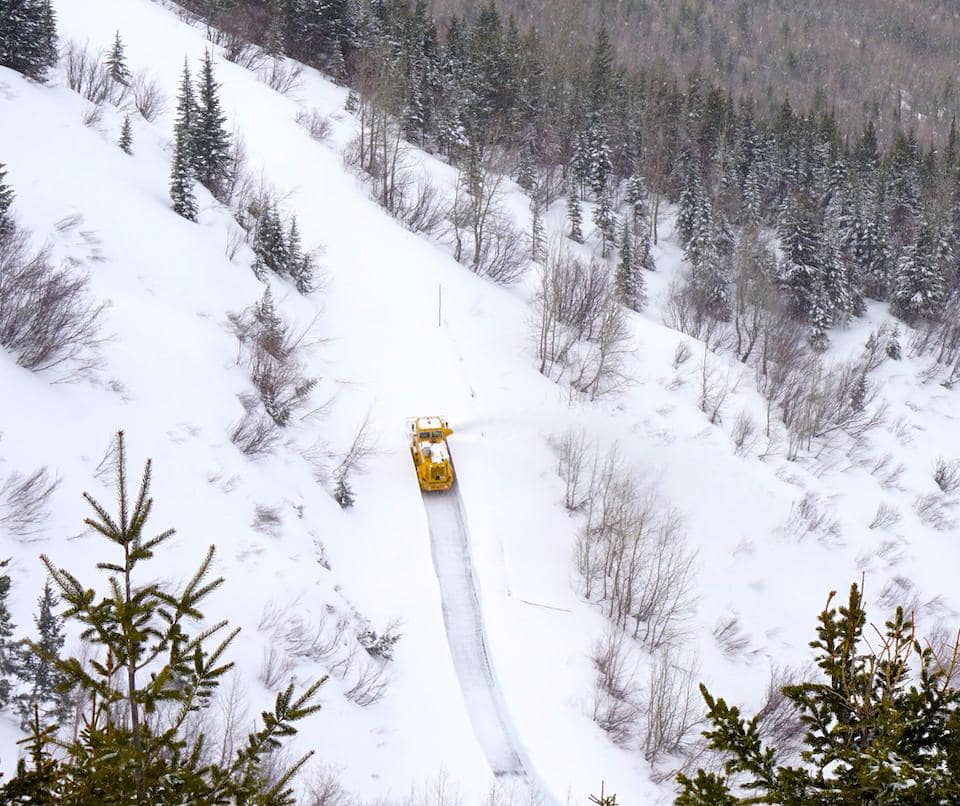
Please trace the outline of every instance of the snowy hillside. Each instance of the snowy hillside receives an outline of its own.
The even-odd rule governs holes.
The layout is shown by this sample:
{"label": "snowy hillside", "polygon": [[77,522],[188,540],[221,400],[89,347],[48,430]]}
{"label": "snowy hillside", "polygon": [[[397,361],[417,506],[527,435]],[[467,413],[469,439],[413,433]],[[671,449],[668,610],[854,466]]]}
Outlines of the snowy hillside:
{"label": "snowy hillside", "polygon": [[[108,452],[117,429],[125,430],[132,469],[154,459],[155,531],[176,526],[174,548],[157,559],[171,579],[190,576],[211,542],[225,583],[206,614],[243,628],[232,654],[250,721],[291,677],[302,685],[328,672],[321,711],[302,726],[294,748],[317,750],[306,782],[331,773],[359,803],[398,803],[413,792],[448,792],[429,803],[485,804],[492,789],[503,790],[503,802],[584,803],[603,781],[626,805],[669,802],[678,756],[643,757],[641,738],[619,748],[594,721],[595,646],[607,631],[603,605],[585,600],[575,564],[577,537],[587,515],[566,510],[557,450],[565,434],[582,431],[588,451],[617,448],[620,462],[677,522],[668,537],[691,558],[687,617],[664,647],[630,649],[641,711],[650,714],[651,671],[665,663],[752,711],[774,667],[807,665],[814,620],[828,593],[864,576],[872,615],[879,620],[892,604],[916,602],[923,625],[955,627],[960,601],[952,581],[960,556],[955,493],[941,492],[932,476],[937,461],[960,458],[960,412],[954,391],[920,378],[926,361],[906,355],[876,367],[870,379],[887,405],[883,421],[856,440],[841,435],[790,457],[789,438],[774,416],[771,438],[764,434],[767,401],[755,390],[753,370],[664,325],[668,287],[685,270],[668,215],[646,284],[650,303],[642,314],[630,313],[624,388],[591,401],[537,372],[532,304],[537,269],[507,288],[475,275],[453,260],[448,246],[405,230],[370,198],[369,188],[344,167],[342,153],[359,124],[344,108],[347,92],[310,68],[286,96],[212,49],[228,124],[245,142],[249,172],[277,190],[284,212],[296,215],[305,248],[321,248],[322,287],[305,296],[274,274],[268,280],[278,309],[304,337],[304,371],[318,380],[310,403],[267,456],[246,457],[230,438],[251,387],[232,320],[264,295],[231,212],[198,186],[199,221],[188,222],[171,211],[168,190],[176,92],[185,56],[194,72],[209,44],[203,31],[151,0],[57,0],[60,39],[106,49],[120,31],[131,69],[155,76],[168,107],[151,124],[132,110],[133,156],[117,147],[125,112],[106,103],[101,120],[86,124],[91,104],[67,88],[61,67],[42,85],[0,67],[0,157],[16,195],[12,213],[55,258],[88,275],[94,300],[105,303],[101,367],[89,380],[29,372],[0,351],[0,482],[45,467],[59,479],[39,535],[0,531],[3,556],[12,556],[14,622],[26,630],[43,580],[41,552],[92,585],[101,546],[83,527],[85,490],[104,501],[111,495]],[[459,498],[444,504],[420,495],[408,452],[405,418],[436,413],[450,419]],[[338,507],[330,478],[369,413],[372,453],[353,478],[354,507]],[[827,361],[854,359],[888,316],[878,304],[846,331],[834,333]],[[401,636],[389,662],[366,653],[355,635],[391,626]],[[454,194],[455,170],[419,151],[414,158],[444,193]],[[12,716],[3,720],[2,767],[13,769],[18,725]],[[326,651],[304,658],[282,636],[320,634]],[[511,183],[509,203],[521,231],[528,228],[527,198]],[[331,125],[318,142],[296,120],[315,111]],[[553,241],[563,237],[563,200],[544,216]],[[600,251],[594,236],[583,250]]]}

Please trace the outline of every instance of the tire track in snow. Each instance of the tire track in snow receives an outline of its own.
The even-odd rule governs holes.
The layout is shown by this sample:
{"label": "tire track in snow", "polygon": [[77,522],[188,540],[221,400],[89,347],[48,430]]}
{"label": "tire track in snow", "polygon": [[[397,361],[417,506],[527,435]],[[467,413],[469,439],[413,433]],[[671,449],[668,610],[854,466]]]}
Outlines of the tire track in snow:
{"label": "tire track in snow", "polygon": [[526,782],[534,792],[541,790],[524,759],[524,754],[512,724],[500,689],[491,666],[469,546],[469,538],[457,485],[447,492],[424,493],[423,497],[428,519],[434,567],[440,584],[443,616],[451,655],[474,731],[495,776],[515,778]]}

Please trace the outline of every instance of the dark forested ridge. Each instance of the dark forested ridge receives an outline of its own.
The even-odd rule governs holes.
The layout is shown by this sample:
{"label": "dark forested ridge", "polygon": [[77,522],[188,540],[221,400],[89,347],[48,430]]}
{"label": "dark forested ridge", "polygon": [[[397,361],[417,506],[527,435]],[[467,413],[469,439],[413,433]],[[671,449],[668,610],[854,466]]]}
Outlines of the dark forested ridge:
{"label": "dark forested ridge", "polygon": [[[797,106],[822,108],[833,106],[843,125],[858,127],[872,119],[882,141],[892,136],[897,126],[915,129],[919,137],[946,137],[952,117],[960,111],[960,94],[955,77],[956,46],[960,38],[960,6],[941,0],[874,0],[868,4],[815,0],[711,0],[506,0],[499,4],[505,14],[514,13],[521,25],[535,24],[554,54],[570,54],[572,44],[587,47],[596,28],[605,20],[622,63],[635,68],[660,63],[680,79],[695,70],[735,95],[749,94],[771,110],[787,92]],[[435,9],[441,22],[454,14],[474,14],[478,5],[470,0],[436,0]]]}

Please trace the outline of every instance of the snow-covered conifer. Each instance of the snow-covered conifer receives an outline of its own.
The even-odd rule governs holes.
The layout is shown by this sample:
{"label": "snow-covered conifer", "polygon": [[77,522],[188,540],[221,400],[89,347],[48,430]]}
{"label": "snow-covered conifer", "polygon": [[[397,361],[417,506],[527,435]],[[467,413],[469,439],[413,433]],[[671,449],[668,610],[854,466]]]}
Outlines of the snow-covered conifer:
{"label": "snow-covered conifer", "polygon": [[601,237],[601,253],[604,258],[608,257],[611,244],[614,242],[616,235],[617,219],[609,192],[602,192],[593,212],[593,221]]}
{"label": "snow-covered conifer", "polygon": [[[11,577],[4,571],[0,576],[0,709],[4,708],[10,703],[13,691],[12,682],[18,671],[18,647],[12,640],[15,627],[10,613],[8,600],[11,588]],[[10,562],[10,558],[0,562],[0,569],[5,569]]]}
{"label": "snow-covered conifer", "polygon": [[891,300],[893,310],[899,316],[907,321],[928,317],[936,312],[944,298],[944,286],[943,279],[937,259],[935,236],[933,230],[926,222],[921,220],[918,225],[913,242],[898,263]]}
{"label": "snow-covered conifer", "polygon": [[11,225],[11,217],[9,212],[14,198],[14,191],[5,181],[6,173],[4,164],[0,162],[0,236],[1,238]]}
{"label": "snow-covered conifer", "polygon": [[132,154],[132,128],[129,114],[126,114],[122,125],[120,138],[118,142],[119,147],[127,154]]}
{"label": "snow-covered conifer", "polygon": [[615,278],[617,294],[622,304],[631,310],[638,311],[642,309],[645,301],[645,292],[643,270],[637,259],[637,255],[634,237],[629,218],[625,216],[620,244],[620,253]]}
{"label": "snow-covered conifer", "polygon": [[41,79],[48,68],[55,64],[57,59],[55,14],[50,0],[8,0],[0,5],[0,66],[5,66],[36,79]]}
{"label": "snow-covered conifer", "polygon": [[48,579],[38,602],[38,610],[35,620],[37,635],[36,641],[22,655],[18,673],[26,687],[16,698],[16,708],[21,720],[21,726],[25,729],[34,714],[34,707],[38,708],[41,719],[47,724],[62,724],[67,718],[69,702],[69,697],[62,689],[65,678],[56,665],[65,641],[62,623],[55,611],[58,601]]}
{"label": "snow-covered conifer", "polygon": [[226,117],[223,113],[219,96],[219,85],[215,80],[211,53],[208,49],[205,54],[198,81],[196,114],[192,130],[193,165],[196,178],[216,196],[223,188],[230,172],[230,145],[229,136],[225,128]]}
{"label": "snow-covered conifer", "polygon": [[531,224],[531,232],[530,236],[531,250],[531,260],[538,262],[542,262],[545,258],[545,235],[539,200],[534,192],[530,202]]}
{"label": "snow-covered conifer", "polygon": [[567,198],[567,216],[570,227],[569,237],[577,243],[583,243],[582,224],[582,208],[577,190],[572,186],[568,189]]}
{"label": "snow-covered conifer", "polygon": [[131,75],[126,62],[123,44],[118,30],[115,34],[115,40],[106,58],[106,64],[112,81],[121,86],[126,87],[130,85],[131,81]]}

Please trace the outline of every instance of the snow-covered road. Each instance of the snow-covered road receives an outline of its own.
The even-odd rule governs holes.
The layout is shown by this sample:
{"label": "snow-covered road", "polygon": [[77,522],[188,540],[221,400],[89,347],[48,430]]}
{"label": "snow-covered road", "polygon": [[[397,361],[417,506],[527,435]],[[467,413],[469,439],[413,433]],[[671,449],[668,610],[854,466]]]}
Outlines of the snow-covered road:
{"label": "snow-covered road", "polygon": [[522,752],[490,663],[477,590],[469,548],[469,537],[457,486],[448,491],[423,494],[428,518],[434,566],[440,584],[443,615],[451,654],[474,731],[495,775],[528,779],[528,772],[522,759]]}

